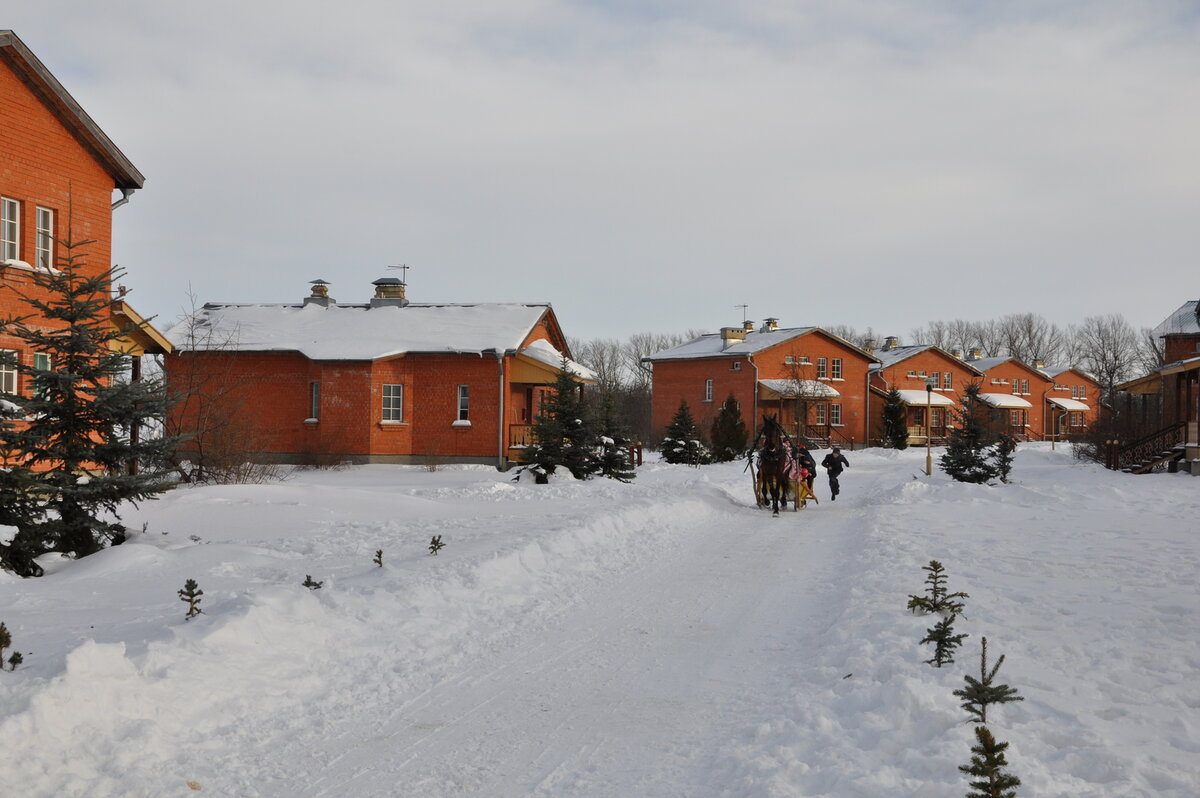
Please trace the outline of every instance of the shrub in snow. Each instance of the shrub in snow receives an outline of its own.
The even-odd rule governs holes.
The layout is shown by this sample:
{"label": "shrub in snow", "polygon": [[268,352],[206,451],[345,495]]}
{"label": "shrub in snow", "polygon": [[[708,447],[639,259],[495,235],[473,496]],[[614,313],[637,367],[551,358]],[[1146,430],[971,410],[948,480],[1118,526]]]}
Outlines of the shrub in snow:
{"label": "shrub in snow", "polygon": [[939,668],[954,662],[953,652],[968,635],[953,633],[953,623],[957,616],[951,614],[940,621],[932,628],[928,629],[926,637],[921,640],[921,644],[931,643],[935,645],[934,656],[925,662]]}
{"label": "shrub in snow", "polygon": [[384,550],[380,549],[375,552],[375,556],[372,562],[381,568],[383,564],[382,560],[383,556],[383,551]]}
{"label": "shrub in snow", "polygon": [[731,392],[714,419],[710,432],[713,460],[717,462],[729,462],[745,456],[749,441],[749,434],[734,396]]}
{"label": "shrub in snow", "polygon": [[966,794],[966,798],[1015,798],[1017,786],[1021,784],[1020,779],[1004,771],[1008,764],[1004,753],[1010,744],[1006,742],[997,742],[986,726],[977,726],[975,732],[977,743],[971,748],[972,756],[969,765],[959,767],[959,771],[975,778],[969,782],[971,791]]}
{"label": "shrub in snow", "polygon": [[598,460],[598,471],[604,476],[624,482],[631,482],[636,476],[631,457],[632,441],[618,417],[615,394],[610,391],[604,394],[601,401],[602,411],[601,415]]}
{"label": "shrub in snow", "polygon": [[957,481],[972,483],[985,483],[999,475],[993,459],[993,448],[997,437],[991,427],[992,408],[980,399],[980,386],[976,383],[967,386],[964,392],[961,409],[957,413],[959,425],[950,430],[948,444],[945,452],[940,459],[939,464],[943,471]]}
{"label": "shrub in snow", "polygon": [[957,599],[968,599],[969,595],[963,592],[947,593],[945,567],[938,561],[932,560],[922,569],[928,572],[925,582],[927,586],[927,596],[910,595],[907,607],[915,614],[919,610],[925,613],[948,613],[952,615],[962,615],[966,605]]}
{"label": "shrub in snow", "polygon": [[987,707],[992,704],[1001,704],[1025,700],[1017,690],[1005,684],[994,684],[996,673],[1006,657],[1002,654],[990,671],[987,667],[987,640],[985,636],[981,642],[982,649],[981,653],[980,676],[978,680],[969,675],[965,676],[966,687],[954,691],[953,695],[963,699],[962,708],[970,714],[973,721],[983,724],[987,724]]}
{"label": "shrub in snow", "polygon": [[10,666],[10,670],[15,671],[18,666],[23,663],[23,658],[22,654],[18,652],[14,652],[10,657],[8,661]]}
{"label": "shrub in snow", "polygon": [[686,401],[682,401],[669,427],[661,446],[662,459],[668,463],[698,465],[711,462],[711,455],[707,447],[701,439]]}
{"label": "shrub in snow", "polygon": [[[30,311],[0,318],[0,333],[23,344],[24,349],[46,355],[52,368],[41,357],[26,362],[6,350],[6,367],[22,375],[12,383],[20,392],[0,392],[0,399],[17,407],[22,424],[0,423],[0,458],[9,464],[0,483],[0,504],[6,508],[0,522],[19,529],[0,554],[3,564],[23,576],[41,575],[32,559],[51,550],[85,556],[125,540],[125,530],[115,515],[125,502],[149,498],[171,487],[163,471],[168,452],[175,442],[162,436],[129,434],[165,414],[165,392],[159,380],[130,381],[126,376],[128,360],[119,341],[127,334],[111,322],[111,284],[120,274],[112,269],[89,269],[79,249],[89,243],[73,240],[69,228],[55,269],[35,269],[28,277],[37,290],[18,294]],[[129,465],[137,463],[138,473],[130,473]]]}
{"label": "shrub in snow", "polygon": [[311,575],[306,575],[306,579],[301,585],[312,590],[320,589],[323,585],[323,581],[316,581],[312,579]]}
{"label": "shrub in snow", "polygon": [[892,389],[887,395],[883,407],[883,420],[881,434],[883,445],[887,447],[902,450],[908,447],[907,407],[904,403],[897,389]]}
{"label": "shrub in snow", "polygon": [[436,555],[445,545],[442,540],[442,535],[436,535],[431,538],[429,546],[429,553],[432,555]]}
{"label": "shrub in snow", "polygon": [[190,620],[190,618],[203,612],[198,606],[200,602],[203,591],[199,589],[196,580],[192,579],[186,579],[184,588],[178,591],[181,601],[188,603],[188,609],[184,620]]}

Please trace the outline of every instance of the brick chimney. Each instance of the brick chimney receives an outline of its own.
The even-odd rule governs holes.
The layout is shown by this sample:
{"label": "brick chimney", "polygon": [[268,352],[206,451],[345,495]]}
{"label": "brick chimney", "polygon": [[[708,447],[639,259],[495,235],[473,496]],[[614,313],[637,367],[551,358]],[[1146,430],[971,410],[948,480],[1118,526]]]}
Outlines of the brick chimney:
{"label": "brick chimney", "polygon": [[897,336],[886,336],[884,342],[882,349],[885,351],[893,350],[897,348],[899,344],[899,340]]}
{"label": "brick chimney", "polygon": [[336,301],[328,295],[328,289],[329,283],[320,278],[309,282],[313,286],[310,296],[306,297],[303,302],[305,306],[314,304],[326,307],[336,304]]}
{"label": "brick chimney", "polygon": [[955,358],[961,360],[963,359],[963,350],[959,348],[954,348],[950,350],[950,354]]}
{"label": "brick chimney", "polygon": [[745,328],[733,327],[721,327],[722,349],[724,350],[737,343],[744,341],[747,331]]}
{"label": "brick chimney", "polygon": [[968,350],[967,362],[976,361],[982,358],[982,352],[981,348],[975,347]]}
{"label": "brick chimney", "polygon": [[1045,363],[1044,359],[1039,358],[1035,359],[1034,366],[1036,369],[1040,370],[1045,368]]}
{"label": "brick chimney", "polygon": [[877,346],[877,342],[874,338],[870,338],[864,341],[863,349],[869,354],[873,353]]}
{"label": "brick chimney", "polygon": [[406,284],[398,278],[380,278],[371,283],[376,287],[374,295],[370,302],[370,308],[387,306],[400,307],[406,307],[410,302],[406,299],[405,292]]}
{"label": "brick chimney", "polygon": [[765,332],[774,331],[779,329],[778,318],[774,317],[769,317],[764,320],[764,323],[760,331]]}
{"label": "brick chimney", "polygon": [[755,325],[754,321],[748,320],[743,322],[742,329],[746,332],[753,332]]}

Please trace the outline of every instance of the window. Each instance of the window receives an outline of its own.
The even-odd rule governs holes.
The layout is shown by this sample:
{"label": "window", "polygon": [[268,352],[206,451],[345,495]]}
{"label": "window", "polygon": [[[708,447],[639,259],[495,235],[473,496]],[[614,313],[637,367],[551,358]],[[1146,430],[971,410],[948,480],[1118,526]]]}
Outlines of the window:
{"label": "window", "polygon": [[1012,394],[1020,394],[1020,384],[1018,380],[1013,380],[1012,385]]}
{"label": "window", "polygon": [[800,356],[798,362],[801,365],[811,365],[811,359],[807,356]]}
{"label": "window", "polygon": [[19,238],[20,218],[20,204],[14,199],[3,197],[0,201],[0,259],[7,260],[18,260],[20,253]]}
{"label": "window", "polygon": [[789,355],[784,357],[784,361],[785,365],[795,364],[796,360],[794,356]]}
{"label": "window", "polygon": [[948,371],[943,373],[943,385],[942,383],[943,390],[952,390],[953,386],[952,377],[952,373]]}
{"label": "window", "polygon": [[310,382],[310,411],[309,420],[316,421],[319,417],[319,401],[320,397],[319,382]]}
{"label": "window", "polygon": [[1030,391],[1029,386],[1029,379],[1021,379],[1021,393],[1024,395],[1029,395]]}
{"label": "window", "polygon": [[404,421],[403,410],[403,398],[404,388],[403,384],[383,384],[382,389],[382,422],[400,422]]}
{"label": "window", "polygon": [[0,392],[15,394],[17,386],[17,372],[16,365],[18,358],[18,353],[14,350],[0,350]]}
{"label": "window", "polygon": [[817,378],[820,379],[827,378],[828,374],[827,359],[822,357],[817,359]]}
{"label": "window", "polygon": [[1070,423],[1072,427],[1083,427],[1083,413],[1074,411],[1070,413]]}
{"label": "window", "polygon": [[826,415],[827,403],[817,403],[815,407],[815,423],[818,425],[826,425]]}
{"label": "window", "polygon": [[459,385],[457,389],[457,421],[469,421],[469,385]]}
{"label": "window", "polygon": [[741,361],[733,361],[731,365],[731,370],[737,371],[741,369]]}
{"label": "window", "polygon": [[54,211],[48,208],[36,207],[36,232],[35,265],[44,268],[51,268],[54,264],[53,240],[54,230]]}
{"label": "window", "polygon": [[930,379],[932,387],[935,389],[939,388],[941,383],[941,372],[931,372],[929,379]]}
{"label": "window", "polygon": [[1022,417],[1021,422],[1022,427],[1029,427],[1029,410],[1022,410],[1021,413]]}
{"label": "window", "polygon": [[911,370],[909,371],[908,371],[906,376],[911,378],[916,376],[916,372]]}
{"label": "window", "polygon": [[936,427],[942,427],[942,408],[931,408],[930,410],[931,426]]}
{"label": "window", "polygon": [[705,382],[704,402],[710,402],[713,400],[713,380],[708,378]]}
{"label": "window", "polygon": [[[46,353],[34,353],[33,358],[33,368],[39,372],[47,372],[51,371],[51,362],[50,355]],[[35,398],[44,398],[45,394],[45,390],[39,390],[35,387],[30,391]]]}
{"label": "window", "polygon": [[832,361],[832,378],[838,380],[843,378],[843,358],[834,358]]}
{"label": "window", "polygon": [[1077,386],[1070,386],[1071,395],[1074,400],[1079,398]]}
{"label": "window", "polygon": [[1010,410],[1010,426],[1015,427],[1020,426],[1020,411],[1016,410]]}
{"label": "window", "polygon": [[839,403],[830,404],[830,424],[837,426],[842,425],[842,407]]}

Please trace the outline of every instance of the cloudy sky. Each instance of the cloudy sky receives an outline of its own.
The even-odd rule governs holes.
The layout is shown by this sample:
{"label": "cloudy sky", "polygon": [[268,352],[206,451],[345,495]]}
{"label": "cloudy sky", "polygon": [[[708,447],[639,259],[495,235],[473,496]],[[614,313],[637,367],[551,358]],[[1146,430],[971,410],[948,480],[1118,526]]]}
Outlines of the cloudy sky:
{"label": "cloudy sky", "polygon": [[123,0],[119,3],[41,1],[7,9],[0,26],[13,28],[147,177],[146,187],[115,213],[115,258],[127,271],[132,303],[164,325],[195,301],[298,301],[322,277],[340,302],[363,302],[389,265],[408,264],[409,298],[415,301],[552,301],[568,334],[580,338],[717,328],[749,318],[778,317],[785,326],[844,324],[902,336],[932,319],[985,319],[1031,311],[1064,325],[1097,314],[1122,313],[1136,326],[1151,326],[1200,292],[1200,16],[1192,2],[889,2],[464,0],[311,2]]}

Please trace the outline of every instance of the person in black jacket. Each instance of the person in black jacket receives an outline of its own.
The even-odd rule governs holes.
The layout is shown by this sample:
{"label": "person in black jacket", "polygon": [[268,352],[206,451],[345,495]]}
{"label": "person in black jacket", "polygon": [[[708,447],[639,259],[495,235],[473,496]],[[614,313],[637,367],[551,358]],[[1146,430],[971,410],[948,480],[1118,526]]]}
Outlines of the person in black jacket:
{"label": "person in black jacket", "polygon": [[843,470],[849,466],[845,456],[841,454],[840,447],[835,445],[830,453],[825,456],[821,464],[827,470],[832,497],[831,500],[835,501],[837,496],[840,491],[839,477]]}
{"label": "person in black jacket", "polygon": [[806,446],[802,444],[798,444],[795,456],[798,464],[809,472],[806,481],[809,489],[812,490],[816,474],[816,463],[810,452]]}

